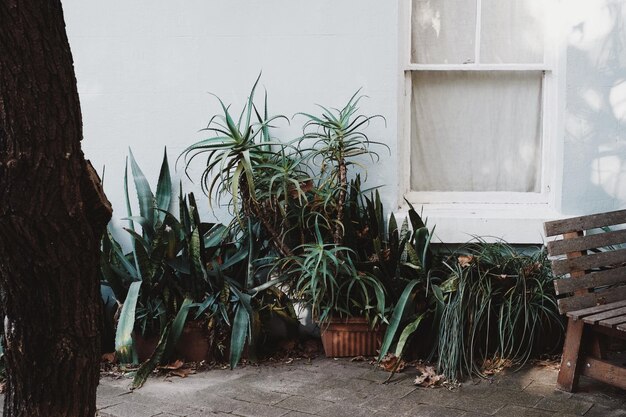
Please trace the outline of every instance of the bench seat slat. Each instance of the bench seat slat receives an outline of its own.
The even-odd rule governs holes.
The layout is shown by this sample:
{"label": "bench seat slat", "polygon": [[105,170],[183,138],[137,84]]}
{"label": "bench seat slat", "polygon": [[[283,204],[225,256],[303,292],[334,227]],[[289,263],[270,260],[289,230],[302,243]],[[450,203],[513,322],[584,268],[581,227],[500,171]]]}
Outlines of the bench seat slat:
{"label": "bench seat slat", "polygon": [[[612,309],[599,313],[590,315],[583,317],[583,322],[591,324],[596,324],[602,320],[621,316],[626,315],[626,307],[618,308],[614,306]],[[611,304],[617,304],[616,302]]]}
{"label": "bench seat slat", "polygon": [[583,289],[600,287],[608,285],[612,285],[626,282],[626,266],[603,271],[593,272],[580,277],[572,278],[564,278],[556,280],[554,282],[556,294],[559,295],[567,293],[571,293],[577,290]]}
{"label": "bench seat slat", "polygon": [[552,263],[553,274],[560,275],[577,271],[583,271],[594,268],[603,267],[616,266],[626,262],[626,249],[616,250],[592,254],[575,258],[554,260]]}
{"label": "bench seat slat", "polygon": [[613,302],[601,305],[595,305],[595,306],[577,310],[569,311],[566,316],[576,319],[580,319],[584,317],[594,315],[605,312],[613,310],[617,308],[626,307],[626,299],[621,301]]}
{"label": "bench seat slat", "polygon": [[599,324],[600,325],[604,327],[614,328],[618,325],[624,323],[626,323],[626,315],[622,316],[620,316],[607,319],[600,321]]}
{"label": "bench seat slat", "polygon": [[626,243],[626,230],[616,230],[618,231],[613,231],[583,236],[575,238],[565,239],[548,242],[548,253],[552,256],[563,255],[570,252],[582,251],[590,249],[598,248]]}
{"label": "bench seat slat", "polygon": [[554,236],[566,233],[586,230],[626,223],[626,210],[621,210],[612,212],[576,217],[567,219],[551,221],[544,223],[544,229],[547,237]]}
{"label": "bench seat slat", "polygon": [[[557,300],[560,313],[580,313],[584,315],[588,315],[598,313],[607,310],[604,306],[614,302],[624,302],[618,307],[626,306],[626,286],[612,288],[575,296],[564,298]],[[567,315],[578,320],[579,316]]]}

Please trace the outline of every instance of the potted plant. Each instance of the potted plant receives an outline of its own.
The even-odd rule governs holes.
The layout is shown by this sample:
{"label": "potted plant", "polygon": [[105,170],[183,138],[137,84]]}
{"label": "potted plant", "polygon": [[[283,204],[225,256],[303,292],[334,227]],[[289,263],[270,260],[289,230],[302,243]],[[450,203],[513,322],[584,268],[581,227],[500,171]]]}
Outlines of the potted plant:
{"label": "potted plant", "polygon": [[[115,346],[120,362],[149,363],[151,367],[176,355],[186,360],[197,361],[208,359],[211,348],[212,332],[216,324],[214,317],[219,304],[218,287],[211,283],[206,268],[206,262],[218,255],[224,236],[225,226],[201,223],[193,194],[184,197],[181,190],[179,198],[179,219],[171,213],[172,187],[166,153],[162,163],[156,194],[153,194],[146,179],[131,153],[130,162],[138,200],[140,215],[132,216],[128,194],[128,174],[124,174],[129,216],[125,219],[130,224],[124,229],[131,237],[130,251],[125,251],[114,236],[114,232],[110,227],[103,238],[101,261],[102,278],[110,285],[118,300],[123,302],[117,327]],[[159,353],[159,343],[164,346]]]}
{"label": "potted plant", "polygon": [[385,308],[385,290],[378,277],[368,271],[360,271],[355,265],[356,253],[344,245],[350,166],[359,165],[359,158],[368,157],[374,160],[379,156],[369,148],[374,143],[362,131],[376,117],[358,114],[359,97],[356,93],[341,110],[322,108],[322,115],[300,114],[306,118],[303,136],[297,141],[283,143],[272,138],[272,124],[285,116],[268,116],[267,105],[260,113],[253,101],[258,78],[239,117],[232,117],[229,107],[220,102],[223,114],[212,117],[205,131],[214,135],[189,146],[183,153],[187,166],[199,153],[207,156],[205,169],[201,177],[206,194],[218,200],[227,194],[235,218],[232,227],[248,230],[255,224],[264,251],[263,264],[269,271],[267,285],[283,284],[293,297],[302,297],[313,306],[324,333],[332,321],[338,319],[345,322],[348,317],[360,316],[359,321],[375,326],[383,316]]}

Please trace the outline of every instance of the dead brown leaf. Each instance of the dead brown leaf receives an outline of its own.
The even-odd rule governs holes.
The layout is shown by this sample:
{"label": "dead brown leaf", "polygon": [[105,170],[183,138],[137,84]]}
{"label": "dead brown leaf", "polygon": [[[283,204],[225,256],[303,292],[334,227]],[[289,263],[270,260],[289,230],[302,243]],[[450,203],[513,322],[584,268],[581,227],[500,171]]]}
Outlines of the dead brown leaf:
{"label": "dead brown leaf", "polygon": [[[379,366],[388,372],[402,372],[406,366],[406,362],[403,360],[398,358],[393,354],[389,353],[380,361]],[[399,359],[399,364],[398,362]]]}
{"label": "dead brown leaf", "polygon": [[420,364],[415,367],[421,373],[414,379],[414,384],[422,387],[429,388],[440,386],[444,383],[445,379],[443,375],[437,373],[434,367]]}
{"label": "dead brown leaf", "polygon": [[170,364],[158,367],[161,369],[168,370],[177,370],[181,368],[184,364],[184,362],[180,360],[176,360],[176,361]]}
{"label": "dead brown leaf", "polygon": [[184,378],[191,374],[195,374],[195,370],[187,368],[181,368],[179,369],[175,369],[168,372],[168,375],[178,376],[179,377]]}

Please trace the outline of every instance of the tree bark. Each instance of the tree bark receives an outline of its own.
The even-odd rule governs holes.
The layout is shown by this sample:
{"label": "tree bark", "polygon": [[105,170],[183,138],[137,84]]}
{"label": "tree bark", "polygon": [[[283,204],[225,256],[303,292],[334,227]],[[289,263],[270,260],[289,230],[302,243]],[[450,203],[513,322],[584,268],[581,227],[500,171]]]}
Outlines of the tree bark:
{"label": "tree bark", "polygon": [[99,377],[99,329],[102,311],[99,290],[98,256],[101,235],[111,215],[111,207],[103,193],[97,175],[81,151],[82,127],[80,108],[71,54],[60,0],[0,0],[0,303],[4,317],[4,336],[7,379],[4,409],[4,416],[94,416],[96,389]]}

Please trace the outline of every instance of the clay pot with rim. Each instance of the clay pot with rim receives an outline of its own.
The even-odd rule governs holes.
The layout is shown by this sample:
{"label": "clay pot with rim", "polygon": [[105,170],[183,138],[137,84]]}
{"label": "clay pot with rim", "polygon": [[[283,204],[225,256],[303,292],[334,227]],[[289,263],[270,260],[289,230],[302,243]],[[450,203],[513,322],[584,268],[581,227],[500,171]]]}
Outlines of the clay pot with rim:
{"label": "clay pot with rim", "polygon": [[[175,348],[176,356],[187,361],[198,362],[209,359],[209,354],[211,350],[210,333],[205,321],[200,320],[186,322]],[[159,335],[144,336],[134,331],[132,335],[139,362],[143,362],[150,358],[157,346],[159,339]]]}
{"label": "clay pot with rim", "polygon": [[332,318],[327,322],[320,324],[322,342],[326,357],[345,357],[368,356],[375,356],[380,348],[385,329],[379,324],[372,330],[368,321],[365,317],[350,317],[348,318]]}

